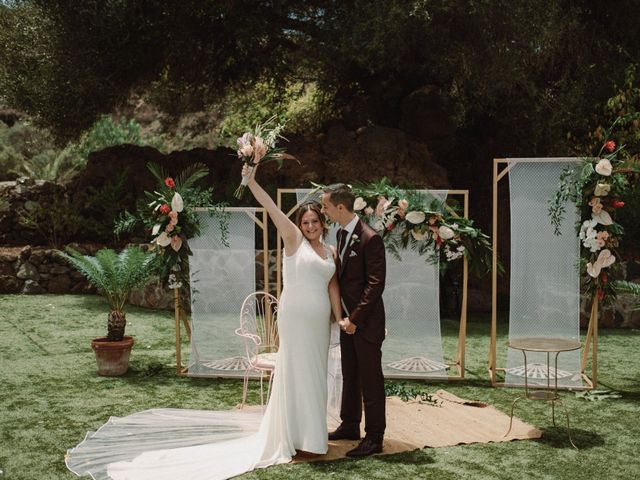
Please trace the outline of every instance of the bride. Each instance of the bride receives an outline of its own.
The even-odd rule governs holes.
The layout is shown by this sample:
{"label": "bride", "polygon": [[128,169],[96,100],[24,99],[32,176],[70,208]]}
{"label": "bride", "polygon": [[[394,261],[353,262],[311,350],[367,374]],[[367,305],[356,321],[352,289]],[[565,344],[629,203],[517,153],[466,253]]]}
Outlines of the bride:
{"label": "bride", "polygon": [[[249,177],[248,185],[257,201],[268,211],[284,243],[283,288],[280,298],[277,321],[280,341],[271,395],[263,417],[248,413],[177,410],[151,410],[108,422],[95,433],[90,433],[81,444],[67,453],[66,464],[76,474],[89,474],[95,479],[132,480],[222,480],[259,468],[290,462],[295,455],[310,456],[326,454],[328,447],[327,416],[327,371],[331,312],[338,320],[342,315],[335,260],[337,252],[323,243],[327,230],[319,202],[305,202],[298,208],[295,224],[282,212],[255,179],[257,166],[252,171],[245,166],[242,174]],[[114,440],[120,435],[129,438],[133,449],[127,449]],[[173,432],[166,422],[180,425]]]}

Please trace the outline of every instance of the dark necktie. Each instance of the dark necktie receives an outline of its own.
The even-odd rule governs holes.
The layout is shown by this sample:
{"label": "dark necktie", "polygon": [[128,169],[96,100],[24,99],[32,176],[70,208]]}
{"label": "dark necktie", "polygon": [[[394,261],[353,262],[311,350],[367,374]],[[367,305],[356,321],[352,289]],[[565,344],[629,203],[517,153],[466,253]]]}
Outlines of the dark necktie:
{"label": "dark necktie", "polygon": [[346,229],[340,229],[338,232],[338,254],[340,255],[343,251],[346,240],[348,233]]}

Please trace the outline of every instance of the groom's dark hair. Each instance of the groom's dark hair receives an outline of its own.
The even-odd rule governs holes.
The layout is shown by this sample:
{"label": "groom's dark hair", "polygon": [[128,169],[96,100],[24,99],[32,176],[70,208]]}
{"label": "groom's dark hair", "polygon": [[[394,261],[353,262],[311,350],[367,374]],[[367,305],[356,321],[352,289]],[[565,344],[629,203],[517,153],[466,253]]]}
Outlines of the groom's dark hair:
{"label": "groom's dark hair", "polygon": [[349,212],[353,212],[355,197],[352,191],[350,186],[342,183],[338,183],[327,186],[323,190],[323,192],[329,194],[329,199],[333,205],[337,206],[340,204],[344,205]]}

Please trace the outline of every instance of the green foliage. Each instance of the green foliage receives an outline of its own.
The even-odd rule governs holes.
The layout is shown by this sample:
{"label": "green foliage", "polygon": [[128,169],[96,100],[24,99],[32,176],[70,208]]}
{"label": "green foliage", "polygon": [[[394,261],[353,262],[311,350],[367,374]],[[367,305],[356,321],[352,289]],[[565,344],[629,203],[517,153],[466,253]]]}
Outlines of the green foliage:
{"label": "green foliage", "polygon": [[526,147],[529,154],[556,152],[567,144],[566,131],[580,135],[588,131],[594,106],[604,104],[615,81],[631,63],[639,63],[637,19],[640,5],[632,0],[624,0],[614,8],[602,3],[531,2],[443,0],[358,0],[350,2],[291,0],[280,2],[183,2],[176,4],[152,0],[142,9],[133,2],[84,1],[80,6],[59,0],[31,0],[0,7],[0,90],[8,103],[27,111],[54,128],[57,139],[76,138],[101,116],[127,101],[132,91],[146,90],[161,110],[176,118],[185,112],[206,110],[221,105],[226,112],[233,112],[235,103],[249,106],[227,121],[223,131],[238,131],[255,110],[258,118],[265,118],[263,107],[280,115],[293,112],[298,102],[309,103],[300,110],[302,122],[315,125],[339,112],[358,126],[370,122],[385,125],[399,125],[403,112],[402,100],[417,89],[430,84],[445,103],[455,126],[476,128],[486,124],[503,142],[506,150]]}
{"label": "green foliage", "polygon": [[[224,204],[213,204],[213,188],[201,188],[197,183],[208,175],[208,167],[198,163],[191,165],[181,172],[174,179],[158,165],[150,163],[146,166],[158,182],[154,192],[145,192],[146,200],[141,199],[138,203],[136,214],[124,211],[116,220],[114,231],[118,234],[131,231],[141,224],[152,237],[152,248],[158,253],[160,278],[164,282],[168,282],[171,275],[175,275],[177,280],[185,285],[189,285],[188,258],[192,253],[187,240],[200,234],[200,219],[195,209],[207,209],[211,215],[215,215],[220,223],[222,235],[222,243],[228,246],[228,230],[227,226],[228,216],[224,211]],[[170,217],[175,214],[175,221]]]}
{"label": "green foliage", "polygon": [[143,286],[149,282],[157,267],[155,254],[144,251],[137,247],[129,247],[118,253],[111,249],[101,249],[93,256],[83,255],[71,248],[66,249],[66,253],[60,251],[59,255],[65,259],[89,281],[107,300],[111,311],[123,312],[126,301],[132,290]]}
{"label": "green foliage", "polygon": [[88,132],[82,136],[76,148],[79,155],[87,159],[90,153],[104,149],[111,146],[126,144],[139,145],[143,145],[143,141],[141,133],[141,128],[138,122],[132,119],[116,122],[109,116],[103,116],[95,122]]}
{"label": "green foliage", "polygon": [[616,281],[612,283],[612,288],[615,290],[616,294],[631,294],[636,296],[640,296],[640,284],[635,283],[627,281]]}
{"label": "green foliage", "polygon": [[132,194],[124,188],[130,170],[127,168],[111,176],[108,181],[98,188],[90,186],[81,194],[81,198],[76,198],[77,202],[81,202],[81,206],[76,205],[83,217],[82,232],[83,236],[94,239],[94,241],[113,241],[117,234],[114,230],[114,224],[121,213],[123,203],[128,203],[128,199]]}
{"label": "green foliage", "polygon": [[429,404],[433,406],[439,406],[439,402],[437,398],[427,392],[426,390],[420,389],[412,385],[408,385],[405,383],[395,383],[385,382],[385,396],[397,396],[404,401],[414,400],[418,396],[420,404]]}
{"label": "green foliage", "polygon": [[[473,221],[461,216],[450,206],[431,194],[418,191],[408,191],[397,186],[392,185],[386,177],[379,181],[368,184],[357,184],[353,186],[353,192],[356,197],[354,210],[360,217],[382,236],[387,250],[397,258],[401,260],[401,251],[410,248],[425,258],[428,263],[437,264],[442,274],[452,264],[464,257],[467,258],[471,272],[480,277],[489,272],[492,264],[492,246],[489,237],[473,225]],[[318,189],[323,186],[314,184]]]}
{"label": "green foliage", "polygon": [[628,207],[620,198],[629,196],[630,191],[640,189],[640,171],[624,161],[631,157],[625,153],[625,146],[619,146],[613,139],[612,133],[614,128],[621,120],[617,119],[604,133],[605,142],[601,142],[597,156],[583,158],[580,166],[572,166],[565,168],[561,174],[558,189],[552,198],[548,200],[550,220],[556,235],[561,235],[560,226],[565,213],[564,203],[571,201],[577,206],[581,213],[577,227],[581,244],[580,253],[581,258],[580,269],[588,293],[603,300],[608,292],[607,299],[614,298],[618,290],[615,286],[617,280],[622,280],[620,262],[623,257],[619,249],[626,232],[622,224],[618,223],[618,217],[623,217]]}
{"label": "green foliage", "polygon": [[55,144],[51,135],[48,131],[39,128],[27,121],[19,121],[10,127],[0,121],[0,173],[0,179],[11,179],[22,176],[62,183],[69,181],[79,170],[84,164],[84,160],[79,157],[72,148],[59,149]]}
{"label": "green foliage", "polygon": [[83,218],[79,213],[74,203],[65,195],[54,195],[49,203],[28,204],[29,206],[22,209],[17,212],[19,224],[26,228],[38,233],[43,238],[52,246],[58,248],[68,241],[72,240],[79,231],[83,224]]}

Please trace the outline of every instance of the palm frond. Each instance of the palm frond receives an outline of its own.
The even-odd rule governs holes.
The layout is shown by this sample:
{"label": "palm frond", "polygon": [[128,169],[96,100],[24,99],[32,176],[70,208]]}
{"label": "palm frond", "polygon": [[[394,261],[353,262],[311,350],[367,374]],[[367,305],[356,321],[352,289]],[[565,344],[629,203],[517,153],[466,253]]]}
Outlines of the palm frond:
{"label": "palm frond", "polygon": [[209,170],[204,164],[200,163],[196,163],[189,166],[179,173],[176,179],[176,187],[179,189],[186,189],[191,187],[199,180],[205,177],[209,174]]}
{"label": "palm frond", "polygon": [[164,169],[160,166],[154,163],[149,162],[151,163],[147,163],[147,168],[158,181],[160,185],[164,185],[164,181],[167,176],[168,176]]}
{"label": "palm frond", "polygon": [[111,310],[123,311],[126,300],[131,291],[146,284],[151,278],[156,268],[155,261],[156,257],[154,253],[146,252],[136,246],[125,249],[118,254],[113,249],[102,249],[94,256],[83,255],[71,248],[67,248],[67,253],[59,252],[59,255],[63,257],[106,297]]}
{"label": "palm frond", "polygon": [[632,282],[626,281],[616,281],[611,283],[611,284],[616,294],[631,294],[636,296],[640,296],[640,284]]}

